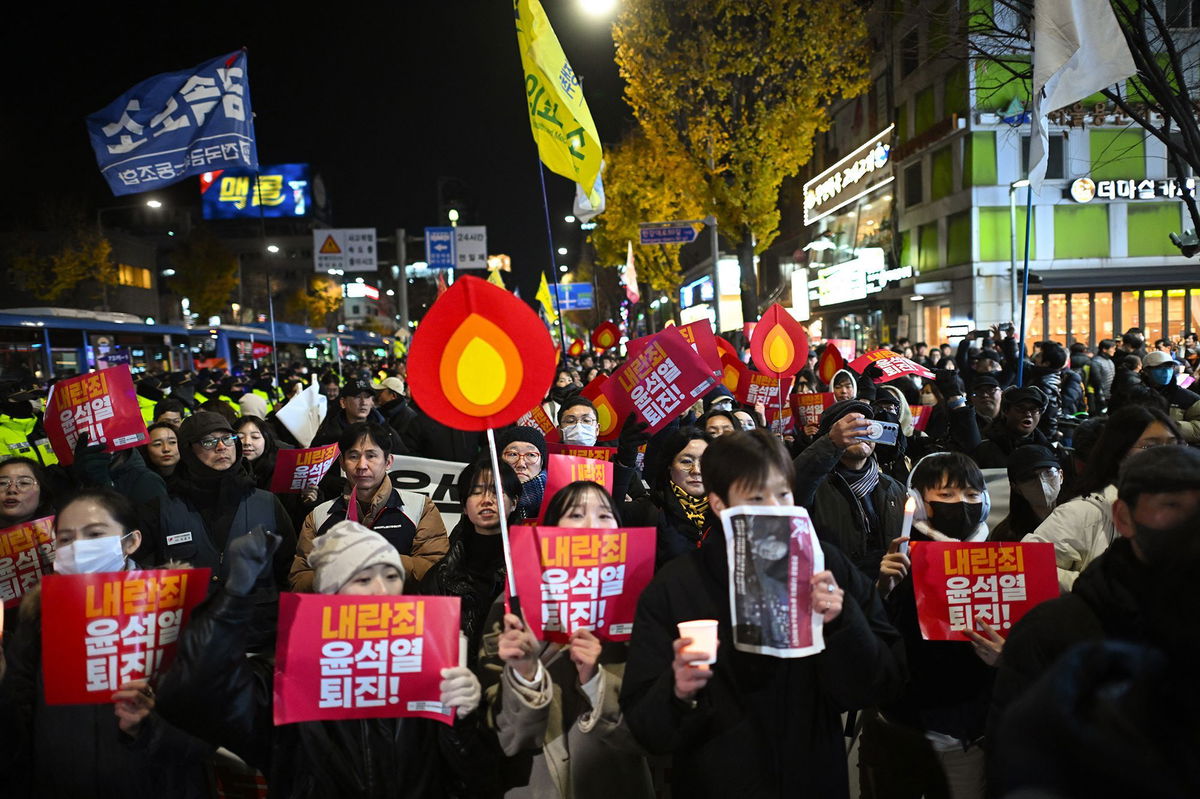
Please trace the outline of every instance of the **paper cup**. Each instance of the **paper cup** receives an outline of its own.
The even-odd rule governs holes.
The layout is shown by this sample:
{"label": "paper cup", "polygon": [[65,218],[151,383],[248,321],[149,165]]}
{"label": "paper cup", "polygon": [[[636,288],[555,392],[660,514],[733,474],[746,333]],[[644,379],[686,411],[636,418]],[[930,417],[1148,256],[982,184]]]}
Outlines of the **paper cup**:
{"label": "paper cup", "polygon": [[707,655],[707,660],[693,661],[692,666],[696,668],[707,669],[709,664],[715,664],[718,646],[718,620],[707,619],[682,622],[676,624],[680,638],[691,638],[693,642],[684,648],[682,652],[691,653],[701,653]]}

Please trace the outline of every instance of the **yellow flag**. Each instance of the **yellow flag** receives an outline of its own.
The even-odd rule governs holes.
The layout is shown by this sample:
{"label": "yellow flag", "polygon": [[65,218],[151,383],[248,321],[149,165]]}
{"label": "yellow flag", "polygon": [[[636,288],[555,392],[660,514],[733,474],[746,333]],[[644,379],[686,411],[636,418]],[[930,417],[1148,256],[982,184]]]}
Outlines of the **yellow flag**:
{"label": "yellow flag", "polygon": [[487,279],[489,283],[491,283],[503,289],[507,290],[500,272],[497,268],[496,270],[489,270]]}
{"label": "yellow flag", "polygon": [[539,0],[514,0],[517,34],[524,75],[524,87],[532,132],[542,161],[549,169],[587,188],[589,200],[594,208],[600,208],[601,197],[596,187],[602,159],[602,153],[597,131],[583,96],[582,85],[567,60]]}
{"label": "yellow flag", "polygon": [[545,310],[547,319],[552,326],[557,323],[558,316],[550,289],[544,272],[541,274],[539,287],[537,291],[536,298],[542,305]]}

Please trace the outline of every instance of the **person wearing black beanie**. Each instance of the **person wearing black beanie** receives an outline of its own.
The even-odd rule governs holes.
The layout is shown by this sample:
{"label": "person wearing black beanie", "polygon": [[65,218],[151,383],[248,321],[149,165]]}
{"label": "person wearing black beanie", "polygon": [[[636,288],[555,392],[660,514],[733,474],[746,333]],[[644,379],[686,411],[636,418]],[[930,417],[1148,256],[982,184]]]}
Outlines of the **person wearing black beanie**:
{"label": "person wearing black beanie", "polygon": [[536,428],[517,425],[501,431],[496,435],[496,445],[499,456],[512,467],[521,483],[522,493],[517,509],[520,519],[536,518],[539,513],[546,483],[547,447],[544,435]]}

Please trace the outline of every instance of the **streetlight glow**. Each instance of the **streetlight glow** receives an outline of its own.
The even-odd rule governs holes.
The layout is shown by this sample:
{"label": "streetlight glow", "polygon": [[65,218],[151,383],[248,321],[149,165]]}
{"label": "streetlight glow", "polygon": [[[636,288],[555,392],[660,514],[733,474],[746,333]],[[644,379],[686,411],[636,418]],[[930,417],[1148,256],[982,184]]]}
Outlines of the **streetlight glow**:
{"label": "streetlight glow", "polygon": [[560,272],[565,273],[569,270],[568,269],[567,265],[560,265]]}
{"label": "streetlight glow", "polygon": [[274,254],[278,253],[280,250],[279,246],[275,244],[269,244],[266,249],[269,253]]}
{"label": "streetlight glow", "polygon": [[561,255],[565,255],[568,253],[568,249],[565,247],[559,247],[557,251],[559,252],[557,253]]}
{"label": "streetlight glow", "polygon": [[598,17],[610,15],[614,10],[616,6],[616,0],[580,0],[579,4],[583,11],[589,15]]}
{"label": "streetlight glow", "polygon": [[576,221],[576,217],[573,215],[568,215],[563,218],[566,223],[573,223]]}
{"label": "streetlight glow", "polygon": [[147,201],[146,204],[149,208],[157,209],[162,207],[162,202],[157,200],[152,199]]}

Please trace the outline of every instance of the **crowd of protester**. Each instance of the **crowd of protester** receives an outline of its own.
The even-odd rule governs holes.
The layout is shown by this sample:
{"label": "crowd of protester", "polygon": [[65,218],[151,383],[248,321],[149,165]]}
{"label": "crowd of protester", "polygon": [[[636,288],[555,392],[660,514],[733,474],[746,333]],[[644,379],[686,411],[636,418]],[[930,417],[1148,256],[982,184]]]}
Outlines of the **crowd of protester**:
{"label": "crowd of protester", "polygon": [[[6,612],[0,675],[0,794],[13,797],[208,797],[227,790],[230,771],[258,776],[277,797],[846,797],[854,784],[863,799],[1200,795],[1199,692],[1190,671],[1200,651],[1200,604],[1192,587],[1200,556],[1200,396],[1189,388],[1200,364],[1197,335],[1148,343],[1137,328],[1095,347],[1040,340],[1023,349],[1010,324],[970,333],[953,347],[901,340],[890,347],[929,371],[929,379],[841,368],[825,384],[818,375],[819,345],[793,383],[795,392],[832,394],[818,421],[770,429],[763,405],[745,406],[720,385],[654,435],[631,413],[608,442],[599,441],[600,415],[582,387],[622,363],[615,351],[564,358],[542,405],[563,444],[613,446],[614,488],[576,481],[548,497],[546,434],[532,425],[497,430],[495,468],[483,434],[452,429],[423,412],[409,394],[404,359],[345,364],[345,376],[295,363],[281,370],[278,386],[265,368],[234,376],[220,370],[138,376],[137,391],[149,435],[144,446],[111,453],[83,438],[65,467],[46,443],[40,408],[47,387],[20,372],[0,375],[0,437],[10,452],[0,463],[0,529],[54,515],[57,574],[187,566],[212,569],[208,595],[182,632],[178,655],[164,674],[123,684],[107,705],[53,705],[44,695],[41,593],[36,587]],[[459,596],[466,665],[442,671],[441,700],[455,713],[453,725],[412,717],[274,725],[273,671],[280,593]],[[548,527],[655,528],[655,575],[639,599],[630,642],[604,641],[582,628],[565,643],[542,642],[506,603],[501,523],[533,523]],[[825,566],[804,588],[824,625],[825,651],[805,658],[777,658],[734,649],[722,509],[743,505],[803,506],[819,537]],[[1054,547],[1060,593],[1004,632],[982,623],[966,643],[922,638],[907,543],[927,540],[1045,542]],[[278,453],[302,444],[276,413],[310,381],[318,382],[328,410],[308,445],[339,444],[337,462],[316,489],[284,494],[270,491]],[[449,530],[435,502],[394,479],[395,457],[465,464],[453,488],[460,520]],[[718,619],[718,648],[711,668],[675,627],[691,619]],[[896,423],[895,444],[869,440],[871,423]],[[902,537],[906,502],[915,510],[910,534]]]}

